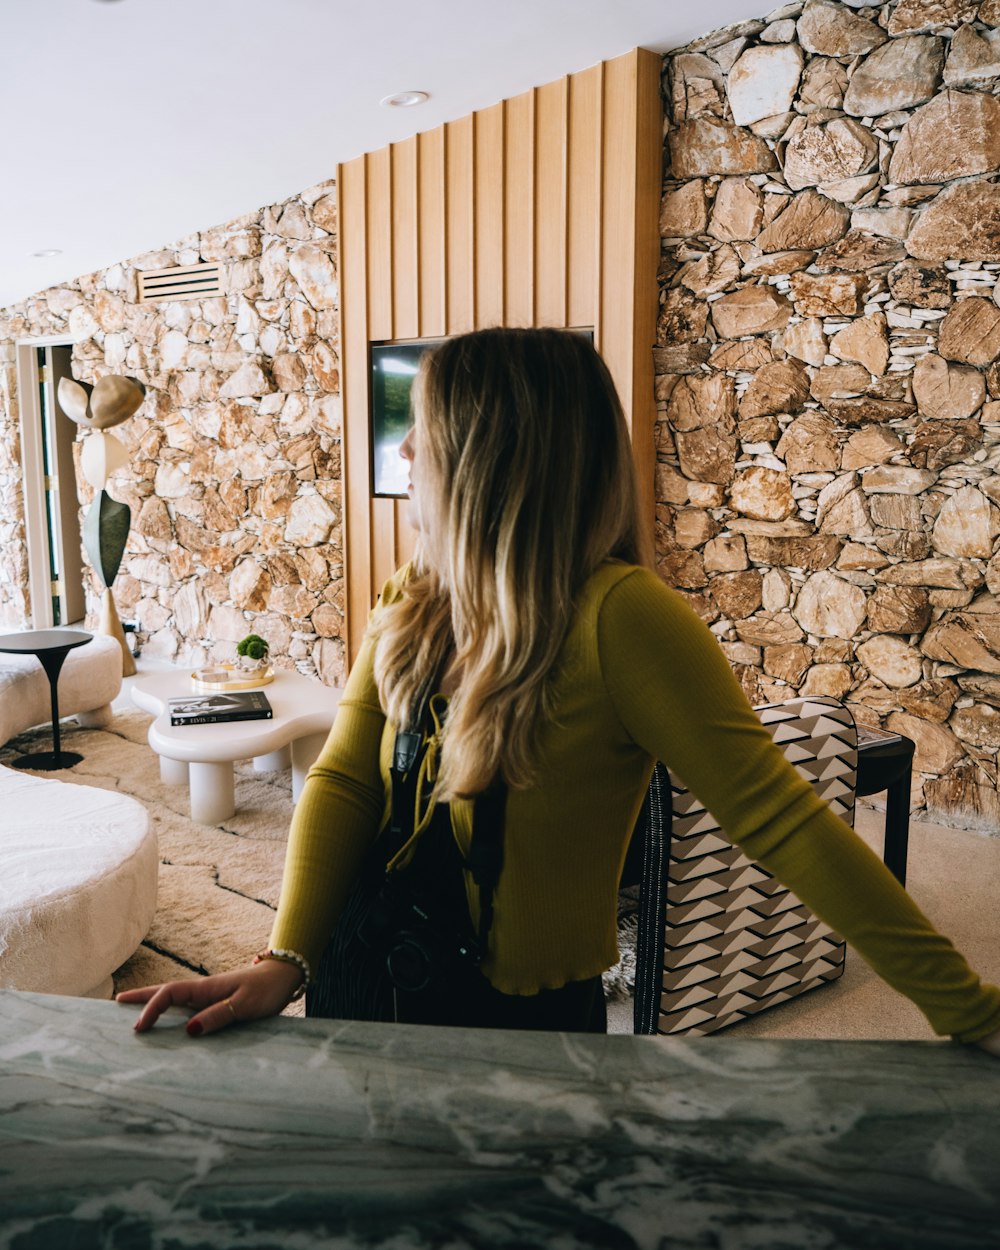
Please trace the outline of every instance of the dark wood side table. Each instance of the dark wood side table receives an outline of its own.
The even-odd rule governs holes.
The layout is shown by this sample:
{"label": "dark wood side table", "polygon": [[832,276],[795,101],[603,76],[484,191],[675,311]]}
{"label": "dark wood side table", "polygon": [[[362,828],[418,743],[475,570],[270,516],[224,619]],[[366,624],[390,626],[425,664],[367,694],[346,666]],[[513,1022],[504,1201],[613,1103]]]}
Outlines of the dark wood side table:
{"label": "dark wood side table", "polygon": [[858,740],[857,796],[863,796],[886,791],[886,811],[883,859],[886,866],[905,887],[912,764],[915,746],[912,740],[902,735],[882,730],[875,730],[859,724],[857,728]]}
{"label": "dark wood side table", "polygon": [[[886,812],[883,861],[900,883],[905,886],[907,858],[911,776],[915,743],[902,735],[857,724],[857,754],[856,795],[860,797],[886,791]],[[642,860],[644,840],[640,834],[645,828],[644,818],[641,814],[631,840],[620,883],[622,887],[638,885],[642,878]]]}
{"label": "dark wood side table", "polygon": [[0,636],[0,652],[33,655],[40,661],[49,681],[53,732],[53,751],[29,753],[14,760],[12,767],[49,771],[70,767],[80,762],[84,757],[78,753],[61,751],[57,687],[59,674],[68,651],[91,641],[93,635],[80,631],[52,629],[32,631]]}

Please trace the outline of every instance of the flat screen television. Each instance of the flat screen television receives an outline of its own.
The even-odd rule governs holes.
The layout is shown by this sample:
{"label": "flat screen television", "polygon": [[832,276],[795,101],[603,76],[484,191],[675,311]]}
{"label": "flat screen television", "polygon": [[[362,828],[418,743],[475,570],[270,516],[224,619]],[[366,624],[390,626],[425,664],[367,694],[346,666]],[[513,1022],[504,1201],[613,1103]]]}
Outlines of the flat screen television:
{"label": "flat screen television", "polygon": [[372,494],[382,497],[406,497],[409,474],[408,466],[399,455],[399,448],[412,422],[410,399],[413,382],[422,354],[445,340],[439,338],[388,343],[371,343],[370,349],[371,417],[371,468]]}
{"label": "flat screen television", "polygon": [[[441,337],[370,344],[371,480],[372,494],[377,497],[406,498],[409,475],[408,467],[399,454],[399,448],[412,422],[411,405],[411,390],[423,353],[445,341]],[[578,328],[571,332],[584,335],[593,344],[593,328]]]}

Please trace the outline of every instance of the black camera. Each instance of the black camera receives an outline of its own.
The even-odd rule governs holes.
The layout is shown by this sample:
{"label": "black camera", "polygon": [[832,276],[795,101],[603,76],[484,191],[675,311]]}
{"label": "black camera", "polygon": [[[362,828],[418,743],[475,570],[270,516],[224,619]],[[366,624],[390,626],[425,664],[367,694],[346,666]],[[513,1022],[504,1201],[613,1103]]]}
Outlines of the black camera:
{"label": "black camera", "polygon": [[434,983],[447,983],[458,969],[478,966],[483,956],[468,919],[464,899],[451,900],[461,905],[448,907],[444,897],[425,882],[422,888],[416,873],[404,871],[389,872],[358,933],[360,941],[384,957],[389,978],[399,990],[418,993]]}

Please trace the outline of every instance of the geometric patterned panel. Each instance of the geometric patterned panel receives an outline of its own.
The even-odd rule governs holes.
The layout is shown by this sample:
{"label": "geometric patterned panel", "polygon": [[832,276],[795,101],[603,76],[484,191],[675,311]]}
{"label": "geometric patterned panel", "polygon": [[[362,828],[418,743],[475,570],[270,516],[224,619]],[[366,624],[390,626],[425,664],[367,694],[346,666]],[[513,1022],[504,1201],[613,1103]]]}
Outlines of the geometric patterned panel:
{"label": "geometric patterned panel", "polygon": [[[636,960],[635,1032],[667,1034],[707,1034],[835,979],[843,973],[846,946],[841,938],[812,914],[793,894],[727,840],[715,820],[662,764],[657,764],[644,808],[645,839]],[[832,698],[801,698],[755,709],[794,768],[846,823],[853,826],[857,762],[857,735],[851,711]]]}

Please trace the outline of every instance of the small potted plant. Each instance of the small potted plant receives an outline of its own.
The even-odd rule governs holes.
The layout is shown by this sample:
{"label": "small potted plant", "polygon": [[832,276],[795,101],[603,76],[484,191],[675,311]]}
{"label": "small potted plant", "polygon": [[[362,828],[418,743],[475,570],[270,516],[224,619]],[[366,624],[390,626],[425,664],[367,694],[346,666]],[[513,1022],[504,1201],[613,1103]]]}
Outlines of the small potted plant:
{"label": "small potted plant", "polygon": [[265,639],[255,634],[249,634],[237,644],[237,667],[246,671],[258,671],[267,667],[269,651],[269,645]]}

